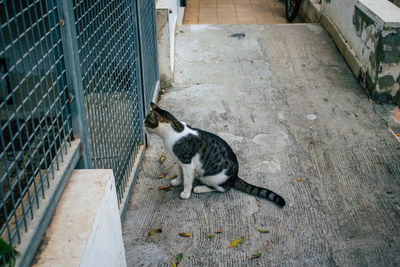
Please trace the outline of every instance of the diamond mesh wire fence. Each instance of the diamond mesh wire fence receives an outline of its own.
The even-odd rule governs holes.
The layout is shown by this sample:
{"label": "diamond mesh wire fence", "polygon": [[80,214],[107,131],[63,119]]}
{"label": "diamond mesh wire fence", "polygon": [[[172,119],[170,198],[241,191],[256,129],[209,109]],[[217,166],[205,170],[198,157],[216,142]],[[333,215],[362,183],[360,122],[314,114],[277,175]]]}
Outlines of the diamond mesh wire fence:
{"label": "diamond mesh wire fence", "polygon": [[72,139],[71,117],[68,111],[68,105],[66,75],[56,1],[0,1],[0,17],[1,21],[0,42],[1,83],[0,108],[1,149],[0,154],[0,218],[1,234],[4,239],[15,244],[20,242],[21,232],[27,230],[29,220],[33,218],[39,206],[39,199],[44,197],[51,183],[51,179],[63,158]]}
{"label": "diamond mesh wire fence", "polygon": [[[36,217],[50,188],[59,187],[54,178],[77,140],[82,143],[86,152],[79,151],[88,162],[85,166],[113,169],[116,182],[118,200],[121,204],[138,163],[144,143],[143,122],[145,108],[150,102],[158,81],[156,22],[154,6],[155,1],[113,0],[0,0],[0,191],[0,234],[3,239],[16,246],[22,241],[21,237],[30,227],[30,221]],[[78,103],[82,103],[80,112]]]}

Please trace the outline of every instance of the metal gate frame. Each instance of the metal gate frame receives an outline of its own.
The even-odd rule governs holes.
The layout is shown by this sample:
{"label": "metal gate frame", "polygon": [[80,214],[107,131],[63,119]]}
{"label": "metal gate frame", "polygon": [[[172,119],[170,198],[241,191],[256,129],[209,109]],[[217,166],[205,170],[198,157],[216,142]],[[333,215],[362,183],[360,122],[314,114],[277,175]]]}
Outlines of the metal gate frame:
{"label": "metal gate frame", "polygon": [[[156,103],[160,90],[160,84],[158,64],[158,45],[157,41],[154,44],[153,51],[156,52],[152,55],[146,52],[148,51],[148,47],[144,44],[143,40],[145,35],[149,38],[154,38],[157,40],[157,34],[156,13],[155,0],[137,0],[138,21],[138,25],[140,33],[141,38],[139,38],[140,42],[141,61],[142,79],[144,93],[143,96],[144,110],[144,114],[148,114],[150,106],[150,102]],[[148,69],[155,70],[154,76],[147,79],[144,74]],[[150,22],[145,20],[145,15],[144,11],[150,12],[152,15],[146,17],[149,19],[154,20]],[[147,62],[143,59],[147,58],[149,60]]]}

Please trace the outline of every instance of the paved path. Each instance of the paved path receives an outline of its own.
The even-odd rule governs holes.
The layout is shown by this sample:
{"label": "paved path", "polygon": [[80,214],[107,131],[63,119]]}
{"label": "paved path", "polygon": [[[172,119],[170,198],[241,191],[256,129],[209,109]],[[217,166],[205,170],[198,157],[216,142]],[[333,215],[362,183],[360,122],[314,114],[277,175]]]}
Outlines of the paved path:
{"label": "paved path", "polygon": [[[386,126],[393,122],[389,111],[393,108],[372,104],[358,84],[328,35],[319,25],[247,25],[215,26],[199,25],[182,27],[178,31],[176,50],[176,82],[174,88],[165,91],[159,104],[190,125],[219,134],[232,146],[238,157],[241,177],[251,183],[271,188],[282,195],[289,204],[281,210],[270,202],[233,190],[227,194],[212,193],[192,196],[188,201],[179,199],[180,187],[167,192],[157,190],[157,186],[169,184],[168,178],[158,179],[159,173],[175,174],[176,170],[170,156],[162,165],[157,161],[164,150],[161,140],[152,136],[123,226],[123,232],[129,266],[169,266],[179,253],[183,253],[181,266],[278,266],[399,266],[400,259],[400,144]],[[228,249],[230,242],[240,237],[244,238],[244,245]],[[147,233],[154,228],[161,228],[162,232],[149,237]],[[206,235],[215,233],[221,227],[223,232],[210,239]],[[250,256],[258,252],[262,252],[261,258],[250,260]],[[192,233],[193,237],[179,237],[180,232]],[[267,229],[271,233],[261,234],[255,228]]]}
{"label": "paved path", "polygon": [[[285,2],[281,0],[203,0],[188,0],[185,9],[184,24],[284,24],[288,23],[285,16]],[[299,17],[296,21],[301,21]]]}

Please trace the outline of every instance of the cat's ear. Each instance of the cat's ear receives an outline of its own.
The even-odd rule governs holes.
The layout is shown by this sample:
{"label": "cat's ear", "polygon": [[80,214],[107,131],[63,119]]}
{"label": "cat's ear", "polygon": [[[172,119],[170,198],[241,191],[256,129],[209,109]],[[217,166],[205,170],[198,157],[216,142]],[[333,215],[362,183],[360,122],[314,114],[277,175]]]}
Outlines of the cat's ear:
{"label": "cat's ear", "polygon": [[150,105],[152,110],[157,110],[155,109],[159,108],[155,103],[151,102]]}

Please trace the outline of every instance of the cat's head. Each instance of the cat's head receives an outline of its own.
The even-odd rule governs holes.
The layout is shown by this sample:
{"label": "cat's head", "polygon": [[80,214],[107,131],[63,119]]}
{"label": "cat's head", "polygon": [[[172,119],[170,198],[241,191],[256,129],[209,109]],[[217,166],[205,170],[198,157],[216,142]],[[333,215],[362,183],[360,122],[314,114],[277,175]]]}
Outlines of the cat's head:
{"label": "cat's head", "polygon": [[151,109],[145,120],[144,124],[146,128],[146,131],[151,134],[155,133],[156,134],[160,134],[160,131],[164,129],[168,129],[170,125],[170,127],[177,132],[182,132],[184,128],[184,125],[179,121],[171,114],[167,111],[162,109],[155,104],[151,102]]}

